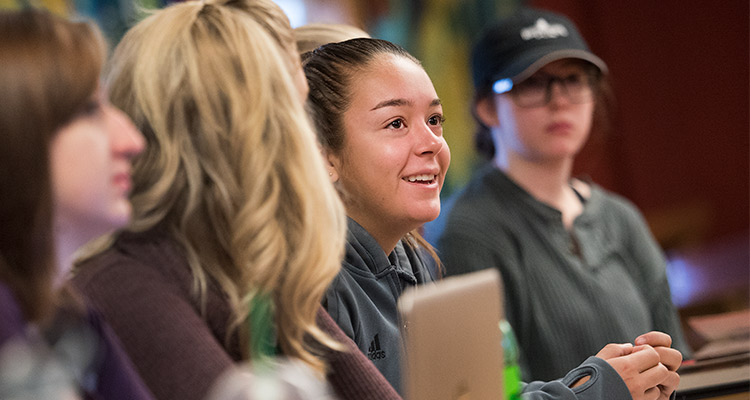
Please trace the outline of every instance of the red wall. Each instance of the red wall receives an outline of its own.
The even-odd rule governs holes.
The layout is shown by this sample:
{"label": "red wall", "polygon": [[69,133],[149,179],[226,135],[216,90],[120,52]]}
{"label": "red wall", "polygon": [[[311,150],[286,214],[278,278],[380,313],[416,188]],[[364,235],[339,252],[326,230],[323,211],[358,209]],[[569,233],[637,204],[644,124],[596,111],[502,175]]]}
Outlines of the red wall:
{"label": "red wall", "polygon": [[584,153],[576,171],[588,173],[594,180],[634,201],[644,212],[663,245],[668,248],[718,240],[727,236],[747,235],[749,222],[750,140],[748,63],[750,59],[748,29],[749,12],[747,0],[732,0],[717,2],[671,0],[667,1],[635,0],[624,2],[590,2],[579,0],[536,0],[533,5],[564,13],[577,23],[592,49],[609,64],[617,105],[613,131],[599,142],[599,157]]}

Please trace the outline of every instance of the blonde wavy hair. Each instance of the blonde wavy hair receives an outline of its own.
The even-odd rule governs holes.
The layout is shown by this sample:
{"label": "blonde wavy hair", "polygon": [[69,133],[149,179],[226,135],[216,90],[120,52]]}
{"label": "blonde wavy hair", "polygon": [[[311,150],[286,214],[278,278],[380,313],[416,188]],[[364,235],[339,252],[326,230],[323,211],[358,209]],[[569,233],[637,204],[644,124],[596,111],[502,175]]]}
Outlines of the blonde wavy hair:
{"label": "blonde wavy hair", "polygon": [[285,355],[296,357],[322,373],[326,366],[306,340],[308,336],[332,349],[341,347],[316,326],[315,319],[323,294],[341,267],[346,229],[344,209],[324,169],[322,157],[291,73],[300,67],[291,28],[285,14],[270,0],[207,1],[178,3],[152,14],[129,31],[114,51],[108,78],[112,103],[126,112],[147,138],[147,150],[136,160],[131,198],[134,212],[129,231],[139,232],[163,226],[183,248],[195,279],[196,295],[203,305],[210,280],[217,282],[226,295],[234,313],[228,331],[247,338],[248,313],[254,297],[268,294],[273,301],[277,341]]}

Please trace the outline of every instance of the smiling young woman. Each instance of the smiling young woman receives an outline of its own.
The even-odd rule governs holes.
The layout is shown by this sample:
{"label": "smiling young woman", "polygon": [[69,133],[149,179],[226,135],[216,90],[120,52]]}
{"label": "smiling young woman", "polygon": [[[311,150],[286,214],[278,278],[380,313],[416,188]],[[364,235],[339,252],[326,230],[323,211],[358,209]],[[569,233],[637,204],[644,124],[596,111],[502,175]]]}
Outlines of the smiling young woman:
{"label": "smiling young woman", "polygon": [[328,151],[328,160],[335,179],[346,194],[347,214],[374,236],[386,253],[390,252],[404,235],[438,216],[440,209],[439,195],[450,160],[450,153],[442,134],[442,107],[429,78],[422,67],[407,58],[391,55],[381,57],[360,73],[356,83],[351,88],[351,102],[343,114],[343,126],[346,136],[341,149]]}
{"label": "smiling young woman", "polygon": [[329,173],[343,199],[348,217],[349,234],[343,267],[326,295],[325,305],[332,317],[369,357],[396,389],[400,389],[400,341],[395,301],[406,287],[435,280],[425,263],[438,261],[434,252],[416,231],[421,225],[436,218],[440,211],[440,193],[450,161],[450,152],[443,136],[443,114],[441,104],[430,79],[418,61],[399,46],[378,39],[354,39],[324,46],[302,57],[310,89],[308,103],[328,164]]}

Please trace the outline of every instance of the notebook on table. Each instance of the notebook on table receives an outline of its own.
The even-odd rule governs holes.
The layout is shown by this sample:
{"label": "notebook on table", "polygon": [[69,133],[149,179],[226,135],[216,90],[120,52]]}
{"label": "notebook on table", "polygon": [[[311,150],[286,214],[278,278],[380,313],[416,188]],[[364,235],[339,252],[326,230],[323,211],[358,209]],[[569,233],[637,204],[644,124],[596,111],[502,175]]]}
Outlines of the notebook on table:
{"label": "notebook on table", "polygon": [[437,282],[408,289],[403,293],[398,302],[403,343],[402,365],[404,396],[407,400],[439,400],[502,399],[503,393],[502,379],[503,371],[502,335],[499,325],[502,315],[502,287],[499,273],[494,268],[448,278]]}

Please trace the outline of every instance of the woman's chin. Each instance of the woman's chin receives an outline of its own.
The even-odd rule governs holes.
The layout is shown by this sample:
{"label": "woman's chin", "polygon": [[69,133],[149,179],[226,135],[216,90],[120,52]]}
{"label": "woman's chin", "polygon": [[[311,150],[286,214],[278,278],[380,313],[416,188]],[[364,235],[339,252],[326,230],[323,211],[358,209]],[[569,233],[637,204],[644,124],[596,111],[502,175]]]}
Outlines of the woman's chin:
{"label": "woman's chin", "polygon": [[439,215],[440,211],[439,205],[437,208],[427,209],[427,208],[419,210],[420,211],[417,215],[413,215],[413,219],[418,227],[420,227],[424,224],[432,221],[436,219]]}

